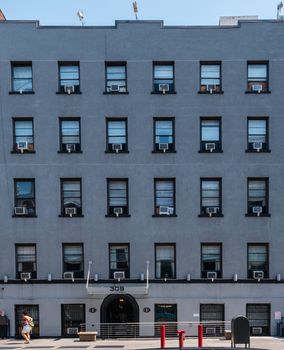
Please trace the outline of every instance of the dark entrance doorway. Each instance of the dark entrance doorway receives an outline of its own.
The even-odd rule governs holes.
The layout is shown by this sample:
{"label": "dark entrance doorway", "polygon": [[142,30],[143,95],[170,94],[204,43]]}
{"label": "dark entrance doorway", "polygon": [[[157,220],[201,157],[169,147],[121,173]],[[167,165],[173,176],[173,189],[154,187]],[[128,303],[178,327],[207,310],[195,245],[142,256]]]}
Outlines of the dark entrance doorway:
{"label": "dark entrance doorway", "polygon": [[124,295],[110,295],[105,298],[102,304],[101,309],[101,336],[105,338],[128,337],[134,337],[139,336],[139,307],[135,299],[130,295],[126,294]]}

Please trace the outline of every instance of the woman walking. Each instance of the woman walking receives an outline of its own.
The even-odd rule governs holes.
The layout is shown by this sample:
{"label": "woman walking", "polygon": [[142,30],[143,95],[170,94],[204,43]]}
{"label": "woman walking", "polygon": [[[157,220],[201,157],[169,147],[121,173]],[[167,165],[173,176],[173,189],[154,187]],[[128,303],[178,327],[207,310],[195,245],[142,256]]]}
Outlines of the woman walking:
{"label": "woman walking", "polygon": [[33,321],[31,317],[29,316],[27,312],[23,312],[22,323],[23,326],[22,331],[21,333],[24,339],[25,339],[24,343],[27,344],[30,342],[30,333],[32,329],[31,324]]}

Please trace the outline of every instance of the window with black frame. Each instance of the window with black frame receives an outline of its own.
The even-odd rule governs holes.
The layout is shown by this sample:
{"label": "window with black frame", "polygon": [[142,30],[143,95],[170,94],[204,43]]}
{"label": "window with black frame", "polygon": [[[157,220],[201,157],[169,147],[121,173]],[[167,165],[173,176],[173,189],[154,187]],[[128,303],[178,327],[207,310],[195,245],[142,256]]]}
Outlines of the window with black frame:
{"label": "window with black frame", "polygon": [[175,179],[164,179],[160,178],[162,179],[154,179],[155,203],[155,209],[154,216],[175,216],[176,214],[175,203]]}
{"label": "window with black frame", "polygon": [[62,332],[62,336],[65,337],[78,337],[78,332],[82,331],[81,330],[81,326],[85,324],[86,324],[85,308],[85,304],[61,304],[61,310]]}
{"label": "window with black frame", "polygon": [[128,203],[128,179],[107,179],[108,201],[108,209],[107,216],[119,217],[122,216],[128,216],[129,214]]}
{"label": "window with black frame", "polygon": [[82,216],[82,198],[81,183],[81,179],[61,179],[61,216],[67,216],[71,217],[78,216]]}
{"label": "window with black frame", "polygon": [[36,216],[35,197],[35,180],[33,179],[14,179],[15,206],[14,209],[14,216],[21,217],[32,217]]}
{"label": "window with black frame", "polygon": [[83,248],[83,244],[67,243],[69,244],[63,244],[63,276],[64,278],[64,273],[69,272],[73,273],[73,277],[76,278],[84,278],[84,269]]}
{"label": "window with black frame", "polygon": [[269,215],[268,198],[268,178],[248,178],[248,185],[247,183],[248,189],[247,188],[248,196],[248,210],[247,215],[252,216],[256,216]]}
{"label": "window with black frame", "polygon": [[175,244],[155,244],[155,278],[160,279],[166,279],[164,278],[175,279],[176,277],[176,259]]}
{"label": "window with black frame", "polygon": [[126,93],[127,91],[127,79],[126,62],[106,62],[106,85],[105,90],[106,88],[106,93]]}
{"label": "window with black frame", "polygon": [[34,133],[33,120],[32,118],[26,119],[20,118],[22,119],[13,118],[13,129],[14,133],[13,134],[14,138],[13,145],[13,152],[21,153],[25,153],[34,152]]}
{"label": "window with black frame", "polygon": [[25,280],[32,279],[36,279],[37,277],[36,251],[36,245],[34,244],[23,244],[21,245],[16,245],[15,250],[16,248],[16,278],[19,279]]}
{"label": "window with black frame", "polygon": [[209,94],[219,93],[222,91],[221,80],[221,62],[201,62],[200,65],[200,92],[203,93],[211,93]]}
{"label": "window with black frame", "polygon": [[200,152],[207,152],[211,153],[218,152],[222,152],[221,126],[221,117],[201,117],[200,120]]}
{"label": "window with black frame", "polygon": [[167,152],[174,152],[175,150],[174,127],[174,118],[154,118],[154,152],[166,153]]}
{"label": "window with black frame", "polygon": [[[265,244],[261,244],[251,243],[252,244],[248,244],[248,269],[247,274],[248,278],[252,278],[257,279],[261,277],[262,278],[269,278],[268,254],[268,244],[264,243]],[[263,275],[261,273],[262,271]]]}
{"label": "window with black frame", "polygon": [[81,152],[81,139],[80,122],[80,118],[61,118],[59,119],[60,125],[60,152],[72,153],[77,152]]}
{"label": "window with black frame", "polygon": [[215,278],[222,278],[222,245],[218,243],[214,244],[208,243],[203,243],[205,244],[201,244],[201,277],[204,278],[214,279]]}
{"label": "window with black frame", "polygon": [[271,305],[269,304],[247,304],[246,307],[246,317],[247,317],[249,321],[250,333],[252,336],[270,336],[271,314]]}
{"label": "window with black frame", "polygon": [[175,93],[174,72],[174,63],[172,62],[154,62],[153,65],[153,93],[167,94],[171,93]]}
{"label": "window with black frame", "polygon": [[203,328],[203,332],[204,336],[219,337],[224,335],[225,326],[224,321],[225,321],[224,316],[224,304],[200,304],[200,321],[202,322]]}
{"label": "window with black frame", "polygon": [[161,324],[165,325],[166,336],[169,337],[175,337],[177,333],[177,304],[155,304],[155,335],[156,337],[160,337]]}
{"label": "window with black frame", "polygon": [[112,279],[117,279],[116,274],[117,271],[119,278],[130,278],[129,254],[129,244],[110,244],[109,247],[109,267],[110,265],[109,274],[109,278]]}
{"label": "window with black frame", "polygon": [[125,118],[107,118],[106,121],[107,133],[107,137],[106,152],[116,153],[127,152],[128,152],[127,133],[127,119]]}
{"label": "window with black frame", "polygon": [[71,94],[76,93],[80,93],[80,71],[79,62],[60,62],[58,63],[59,75],[59,92],[62,93]]}
{"label": "window with black frame", "polygon": [[268,118],[265,117],[261,118],[254,118],[252,117],[247,120],[248,126],[247,124],[248,132],[248,140],[247,151],[252,152],[265,152],[269,151],[268,134]]}
{"label": "window with black frame", "polygon": [[268,70],[268,62],[256,62],[250,61],[247,65],[247,73],[248,77],[247,86],[247,92],[256,93],[260,93],[269,92]]}
{"label": "window with black frame", "polygon": [[15,93],[23,94],[28,93],[32,93],[33,91],[33,80],[32,67],[32,63],[30,62],[23,62],[19,63],[17,62],[13,62],[11,63],[12,73],[12,92]]}
{"label": "window with black frame", "polygon": [[200,182],[201,186],[201,201],[200,216],[206,216],[210,217],[215,216],[222,216],[222,205],[221,184],[222,178],[201,178]]}

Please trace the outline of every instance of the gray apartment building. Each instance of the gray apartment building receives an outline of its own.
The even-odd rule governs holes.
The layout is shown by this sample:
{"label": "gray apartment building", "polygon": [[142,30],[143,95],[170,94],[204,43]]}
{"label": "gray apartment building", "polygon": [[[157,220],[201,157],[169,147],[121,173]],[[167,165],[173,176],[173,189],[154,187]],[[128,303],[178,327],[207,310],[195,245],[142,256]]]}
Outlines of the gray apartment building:
{"label": "gray apartment building", "polygon": [[[284,20],[247,20],[231,25],[205,26],[164,26],[163,21],[117,21],[114,26],[86,26],[80,27],[42,26],[36,21],[0,21],[0,201],[0,309],[4,309],[11,322],[11,336],[19,334],[22,310],[27,310],[35,320],[34,336],[67,336],[76,333],[83,322],[89,330],[103,331],[99,324],[139,323],[135,330],[139,336],[157,335],[154,325],[143,329],[139,324],[172,321],[228,321],[238,314],[246,315],[250,319],[251,334],[276,335],[278,318],[284,313],[284,239],[283,222],[284,172],[283,144],[284,124]],[[218,330],[212,327],[205,332],[213,336]]]}

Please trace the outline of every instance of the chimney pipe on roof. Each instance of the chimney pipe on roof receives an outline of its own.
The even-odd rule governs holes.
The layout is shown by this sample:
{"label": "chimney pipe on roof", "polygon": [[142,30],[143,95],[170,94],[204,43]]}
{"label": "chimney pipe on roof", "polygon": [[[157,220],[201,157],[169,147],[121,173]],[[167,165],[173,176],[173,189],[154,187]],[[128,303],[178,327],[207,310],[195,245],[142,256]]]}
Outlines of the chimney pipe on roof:
{"label": "chimney pipe on roof", "polygon": [[2,11],[1,10],[0,8],[0,21],[5,21],[6,19]]}

